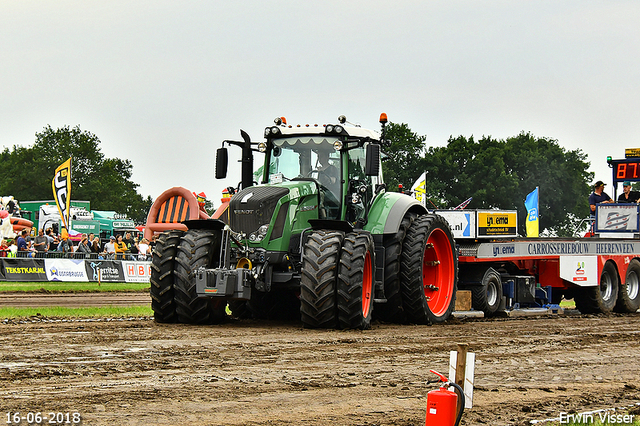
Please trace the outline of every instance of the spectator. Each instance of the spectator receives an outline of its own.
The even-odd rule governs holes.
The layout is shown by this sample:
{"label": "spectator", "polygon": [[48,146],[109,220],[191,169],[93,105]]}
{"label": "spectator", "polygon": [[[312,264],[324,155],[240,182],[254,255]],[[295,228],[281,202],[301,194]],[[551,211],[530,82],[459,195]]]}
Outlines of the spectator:
{"label": "spectator", "polygon": [[0,257],[6,257],[8,252],[8,247],[7,242],[3,237],[0,241]]}
{"label": "spectator", "polygon": [[155,248],[157,237],[155,233],[153,236],[152,234],[151,241],[149,243],[150,249],[152,253],[154,248]]}
{"label": "spectator", "polygon": [[41,253],[47,252],[49,248],[49,239],[44,234],[44,233],[43,229],[39,229],[37,238],[36,236],[35,238],[34,245],[35,250]]}
{"label": "spectator", "polygon": [[[101,247],[99,237],[93,237],[91,245],[91,252],[97,254],[101,253]],[[90,234],[90,236],[92,235],[94,234]]]}
{"label": "spectator", "polygon": [[597,181],[594,185],[594,189],[593,193],[589,197],[590,215],[595,218],[596,204],[601,203],[612,203],[614,202],[609,195],[604,192],[604,188],[605,184],[601,181]]}
{"label": "spectator", "polygon": [[83,236],[76,250],[77,253],[83,253],[86,257],[86,255],[91,253],[91,248],[88,242],[88,240],[87,236]]}
{"label": "spectator", "polygon": [[54,246],[55,239],[54,237],[52,228],[47,228],[46,233],[45,231],[48,241],[49,239],[49,248],[55,247]]}
{"label": "spectator", "polygon": [[122,241],[124,242],[126,246],[128,251],[132,254],[138,254],[138,249],[136,245],[136,240],[132,238],[131,232],[127,231],[125,234],[125,236]]}
{"label": "spectator", "polygon": [[139,254],[138,256],[139,260],[147,260],[148,256],[152,255],[151,254],[151,248],[148,243],[148,239],[142,238],[141,242],[138,244]]}
{"label": "spectator", "polygon": [[64,234],[62,235],[61,236],[61,240],[59,244],[58,243],[57,251],[63,253],[67,258],[72,252],[73,254],[73,244],[69,238],[68,235]]}
{"label": "spectator", "polygon": [[117,235],[116,240],[114,247],[115,247],[116,258],[125,259],[126,253],[129,252],[127,245],[124,242],[121,234]]}
{"label": "spectator", "polygon": [[17,250],[20,251],[28,251],[28,246],[26,238],[27,238],[27,234],[28,234],[26,229],[23,229],[20,234],[20,235],[17,240]]}
{"label": "spectator", "polygon": [[10,257],[15,258],[17,254],[18,249],[16,243],[15,239],[11,239],[13,240],[10,240],[8,247],[7,257]]}
{"label": "spectator", "polygon": [[103,253],[107,255],[107,258],[113,258],[115,254],[115,238],[114,236],[110,236],[109,242],[105,244],[104,248]]}
{"label": "spectator", "polygon": [[631,181],[623,181],[623,192],[618,198],[617,203],[636,203],[640,202],[640,192],[635,191],[631,190]]}

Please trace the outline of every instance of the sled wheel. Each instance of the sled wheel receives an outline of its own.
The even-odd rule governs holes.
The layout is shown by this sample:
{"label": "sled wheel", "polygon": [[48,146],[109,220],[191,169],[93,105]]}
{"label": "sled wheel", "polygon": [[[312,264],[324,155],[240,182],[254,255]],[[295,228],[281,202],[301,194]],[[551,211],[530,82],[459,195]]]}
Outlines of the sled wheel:
{"label": "sled wheel", "polygon": [[347,234],[344,238],[340,258],[337,286],[337,300],[339,327],[345,329],[370,329],[373,308],[375,265],[375,249],[372,235],[364,230]]}
{"label": "sled wheel", "polygon": [[152,254],[150,281],[150,286],[151,306],[154,313],[154,321],[161,323],[172,323],[177,321],[176,308],[174,298],[174,273],[175,258],[180,239],[184,235],[184,231],[176,230],[173,230],[162,233],[158,238]]}
{"label": "sled wheel", "polygon": [[416,216],[408,214],[402,221],[399,229],[397,233],[387,238],[384,243],[385,249],[384,282],[384,294],[387,301],[386,303],[377,304],[375,308],[374,317],[386,322],[397,323],[404,323],[406,319],[402,304],[402,299],[400,281],[400,258],[402,250],[402,245],[407,231]]}
{"label": "sled wheel", "polygon": [[640,261],[637,259],[632,259],[627,269],[627,271],[624,285],[620,285],[619,288],[618,299],[615,308],[615,312],[630,313],[636,312],[640,307]]}
{"label": "sled wheel", "polygon": [[500,305],[502,294],[502,284],[500,275],[494,268],[488,268],[484,275],[480,286],[471,287],[472,295],[472,304],[474,309],[484,312],[486,316],[490,316],[496,313]]}
{"label": "sled wheel", "polygon": [[303,249],[304,254],[302,263],[300,305],[301,320],[305,328],[337,328],[338,322],[336,303],[336,285],[341,246],[344,233],[337,231],[318,230],[311,234]]}
{"label": "sled wheel", "polygon": [[220,322],[225,318],[227,301],[219,299],[199,298],[196,293],[195,273],[201,267],[211,268],[217,266],[213,262],[217,262],[220,246],[219,234],[208,230],[188,230],[181,239],[175,262],[175,293],[176,311],[179,322],[193,324],[208,324]]}
{"label": "sled wheel", "polygon": [[574,297],[577,309],[582,313],[586,314],[595,313],[610,313],[615,306],[618,297],[619,281],[617,271],[613,263],[609,261],[605,263],[601,273],[599,285],[591,287],[584,287],[577,290]]}
{"label": "sled wheel", "polygon": [[402,297],[403,307],[409,321],[419,324],[441,323],[447,320],[454,308],[456,294],[458,265],[453,238],[448,224],[445,219],[436,214],[427,214],[416,219],[408,229],[403,245],[401,259]]}

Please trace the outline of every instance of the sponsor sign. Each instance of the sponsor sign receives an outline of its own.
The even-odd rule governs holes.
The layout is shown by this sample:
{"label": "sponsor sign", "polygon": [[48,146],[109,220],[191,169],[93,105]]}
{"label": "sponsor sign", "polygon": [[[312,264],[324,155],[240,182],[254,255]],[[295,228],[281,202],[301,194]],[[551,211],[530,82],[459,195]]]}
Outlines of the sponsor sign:
{"label": "sponsor sign", "polygon": [[598,259],[597,256],[560,256],[560,278],[579,286],[593,286],[598,285],[597,263]]}
{"label": "sponsor sign", "polygon": [[89,281],[98,282],[96,281],[107,282],[124,282],[124,277],[122,265],[120,261],[106,260],[100,260],[96,259],[94,260],[85,260],[85,271]]}
{"label": "sponsor sign", "polygon": [[2,258],[2,274],[4,279],[8,281],[49,281],[45,270],[45,264],[44,259],[32,259]]}
{"label": "sponsor sign", "polygon": [[639,206],[636,204],[598,204],[596,212],[596,233],[635,233],[639,231],[639,217],[638,210]]}
{"label": "sponsor sign", "polygon": [[123,261],[122,265],[124,276],[124,282],[150,282],[151,262],[137,261]]}
{"label": "sponsor sign", "polygon": [[476,211],[470,210],[471,211],[449,210],[440,210],[435,212],[444,218],[449,224],[455,239],[466,238],[476,238]]}
{"label": "sponsor sign", "polygon": [[45,259],[45,267],[47,279],[50,281],[88,281],[88,280],[84,265],[85,261],[78,259]]}
{"label": "sponsor sign", "polygon": [[491,237],[495,236],[510,237],[517,237],[517,211],[502,211],[487,210],[483,211],[477,211],[477,237]]}

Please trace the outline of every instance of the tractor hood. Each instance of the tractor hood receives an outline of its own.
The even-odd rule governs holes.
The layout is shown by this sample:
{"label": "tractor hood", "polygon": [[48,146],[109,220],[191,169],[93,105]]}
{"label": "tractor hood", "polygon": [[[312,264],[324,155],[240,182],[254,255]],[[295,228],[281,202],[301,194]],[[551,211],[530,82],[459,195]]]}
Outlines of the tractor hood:
{"label": "tractor hood", "polygon": [[[268,184],[249,187],[242,190],[233,196],[229,204],[229,219],[231,228],[237,232],[242,232],[249,235],[258,231],[260,227],[271,224],[278,225],[272,221],[284,222],[287,210],[283,208],[289,205],[290,201],[309,196],[317,195],[318,191],[316,184],[311,181],[295,181],[282,182],[276,185]],[[273,219],[277,209],[282,211],[278,218]]]}

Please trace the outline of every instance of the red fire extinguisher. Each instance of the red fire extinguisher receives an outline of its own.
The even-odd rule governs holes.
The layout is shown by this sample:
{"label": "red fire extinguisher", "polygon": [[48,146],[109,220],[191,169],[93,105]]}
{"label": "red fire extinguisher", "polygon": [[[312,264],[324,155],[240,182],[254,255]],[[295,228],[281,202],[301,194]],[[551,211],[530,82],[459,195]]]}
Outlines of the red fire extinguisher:
{"label": "red fire extinguisher", "polygon": [[[429,371],[437,375],[442,383],[439,389],[428,392],[427,399],[427,409],[425,426],[458,426],[460,422],[465,405],[463,389],[455,383],[451,382],[443,375],[434,370]],[[456,417],[458,397],[458,393],[447,390],[449,386],[455,387],[459,392],[462,401],[460,411]]]}

